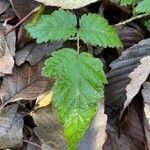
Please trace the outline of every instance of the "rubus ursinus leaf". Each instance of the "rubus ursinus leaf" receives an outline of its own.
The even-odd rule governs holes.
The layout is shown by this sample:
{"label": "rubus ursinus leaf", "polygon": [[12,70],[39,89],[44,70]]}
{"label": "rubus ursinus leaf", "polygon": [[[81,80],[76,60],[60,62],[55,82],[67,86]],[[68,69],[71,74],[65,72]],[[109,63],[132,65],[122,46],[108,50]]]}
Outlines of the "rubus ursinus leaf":
{"label": "rubus ursinus leaf", "polygon": [[120,4],[125,6],[133,4],[135,1],[136,0],[121,0],[120,3]]}
{"label": "rubus ursinus leaf", "polygon": [[35,24],[31,23],[27,24],[26,26],[26,30],[28,31],[32,38],[37,39],[37,43],[40,43],[50,41],[55,41],[66,40],[72,36],[74,36],[76,32],[76,27],[77,23],[76,16],[70,12],[69,11],[65,11],[62,9],[60,9],[55,11],[50,15],[41,15],[38,20]]}
{"label": "rubus ursinus leaf", "polygon": [[103,70],[103,66],[102,62],[98,59],[92,57],[92,55],[85,53],[78,54],[75,50],[71,49],[62,49],[58,51],[53,53],[52,52],[52,57],[45,62],[45,66],[42,71],[42,74],[47,77],[57,79],[52,90],[53,91],[52,102],[53,106],[57,109],[59,121],[63,123],[64,127],[64,133],[69,145],[70,150],[75,150],[77,144],[83,136],[90,123],[92,119],[96,113],[97,107],[97,103],[102,100],[104,96],[103,89],[104,88],[103,84],[107,83]]}
{"label": "rubus ursinus leaf", "polygon": [[144,22],[144,24],[149,32],[150,30],[150,20],[148,20]]}
{"label": "rubus ursinus leaf", "polygon": [[111,48],[118,47],[122,47],[122,44],[114,28],[108,24],[107,20],[100,16],[96,14],[91,14],[91,13],[87,15],[86,14],[81,17],[80,22],[80,26],[79,33],[80,37],[84,42],[85,43],[89,43],[93,45],[96,45],[104,47],[113,47]]}
{"label": "rubus ursinus leaf", "polygon": [[135,12],[142,13],[150,13],[150,6],[149,8],[150,4],[150,0],[141,0],[143,1],[139,2],[135,9],[137,11]]}

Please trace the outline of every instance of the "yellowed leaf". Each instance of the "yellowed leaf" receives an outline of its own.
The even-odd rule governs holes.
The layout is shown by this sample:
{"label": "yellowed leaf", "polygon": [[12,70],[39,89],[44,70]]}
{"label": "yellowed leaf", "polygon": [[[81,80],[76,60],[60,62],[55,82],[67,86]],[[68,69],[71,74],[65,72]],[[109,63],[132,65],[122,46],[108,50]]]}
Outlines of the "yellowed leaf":
{"label": "yellowed leaf", "polygon": [[35,0],[37,1],[46,4],[44,5],[48,5],[52,6],[61,7],[65,9],[77,9],[85,6],[95,2],[99,0]]}
{"label": "yellowed leaf", "polygon": [[36,101],[35,107],[34,111],[35,110],[39,108],[47,106],[51,103],[52,99],[52,94],[54,94],[50,91],[46,91],[46,92],[39,96]]}

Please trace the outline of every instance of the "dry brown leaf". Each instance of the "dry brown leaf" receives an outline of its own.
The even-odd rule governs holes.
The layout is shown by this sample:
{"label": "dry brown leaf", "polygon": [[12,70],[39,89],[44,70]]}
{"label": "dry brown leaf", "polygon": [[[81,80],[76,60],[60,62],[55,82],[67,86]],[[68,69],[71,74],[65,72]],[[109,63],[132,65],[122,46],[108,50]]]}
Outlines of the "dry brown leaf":
{"label": "dry brown leaf", "polygon": [[141,114],[143,110],[142,106],[141,108],[143,102],[141,97],[140,96],[141,99],[139,99],[139,97],[135,97],[138,99],[135,99],[134,103],[130,104],[128,108],[125,115],[118,125],[116,124],[113,119],[107,124],[107,138],[104,145],[103,150],[146,150],[146,143],[145,134],[143,129],[143,125],[141,122],[142,119]]}
{"label": "dry brown leaf", "polygon": [[57,121],[56,113],[54,109],[52,107],[48,106],[41,109],[37,109],[32,115],[32,116],[37,127],[34,129],[37,136],[47,144],[51,146],[52,148],[57,149],[63,150],[67,150],[67,146],[66,141],[63,134],[63,128],[61,124]]}
{"label": "dry brown leaf", "polygon": [[4,149],[9,148],[16,149],[22,147],[23,135],[23,117],[19,114],[17,113],[18,105],[14,104],[16,105],[11,105],[4,108],[0,111],[0,149]]}
{"label": "dry brown leaf", "polygon": [[[10,33],[6,35],[6,41],[11,54],[13,55],[11,56],[15,56],[16,46],[16,35],[15,31],[14,31],[10,32]],[[5,28],[5,32],[6,32],[12,28],[14,26],[8,25],[6,25]]]}
{"label": "dry brown leaf", "polygon": [[9,7],[10,5],[9,0],[0,0],[0,14],[1,14],[6,11]]}
{"label": "dry brown leaf", "polygon": [[85,6],[95,2],[99,0],[35,0],[37,1],[46,4],[44,5],[53,6],[62,7],[64,9],[77,9]]}
{"label": "dry brown leaf", "polygon": [[124,107],[122,112],[124,111],[131,102],[134,97],[139,91],[141,87],[147,78],[150,73],[150,56],[145,56],[147,57],[142,58],[140,61],[141,64],[128,75],[130,76],[128,76],[131,80],[127,86],[126,89],[126,96],[127,96],[126,100],[124,104]]}
{"label": "dry brown leaf", "polygon": [[27,61],[32,65],[34,65],[40,62],[43,57],[51,56],[50,55],[51,53],[56,50],[62,47],[63,46],[62,43],[64,42],[53,42],[51,43],[38,44],[34,43],[29,44],[26,46],[21,50],[17,52],[15,57],[16,63],[19,66],[25,62],[26,61]]}
{"label": "dry brown leaf", "polygon": [[[124,111],[128,106],[139,91],[143,83],[144,83],[148,76],[150,72],[150,66],[149,68],[150,62],[150,39],[147,39],[142,41],[138,44],[124,51],[121,56],[110,65],[112,69],[107,75],[108,79],[108,85],[106,88],[106,102],[105,100],[106,108],[106,112],[110,117],[108,118],[113,118],[117,121],[119,117],[117,116],[120,116],[120,119]],[[121,111],[121,115],[118,114],[120,114]],[[111,116],[114,115],[113,117]]]}
{"label": "dry brown leaf", "polygon": [[4,34],[2,29],[1,31],[0,29],[0,76],[4,76],[6,74],[10,74],[12,73],[12,69],[14,65],[14,62],[13,57],[11,53],[5,40]]}
{"label": "dry brown leaf", "polygon": [[33,10],[36,6],[36,2],[33,0],[10,0],[12,7],[14,10],[14,11],[20,20],[21,19],[24,17]]}
{"label": "dry brown leaf", "polygon": [[49,81],[46,79],[41,77],[41,68],[43,63],[42,62],[34,66],[30,66],[29,64],[25,64],[20,67],[15,66],[13,70],[13,74],[12,75],[8,75],[3,78],[3,81],[0,90],[0,94],[1,100],[3,104],[2,106],[7,104],[8,103],[17,101],[22,100],[33,100],[35,99],[46,90],[48,85],[49,85]]}
{"label": "dry brown leaf", "polygon": [[132,27],[124,26],[118,26],[117,28],[116,26],[117,32],[123,44],[124,48],[125,49],[117,49],[118,53],[121,54],[123,50],[128,48],[139,42],[143,39],[144,39],[143,33],[140,31]]}

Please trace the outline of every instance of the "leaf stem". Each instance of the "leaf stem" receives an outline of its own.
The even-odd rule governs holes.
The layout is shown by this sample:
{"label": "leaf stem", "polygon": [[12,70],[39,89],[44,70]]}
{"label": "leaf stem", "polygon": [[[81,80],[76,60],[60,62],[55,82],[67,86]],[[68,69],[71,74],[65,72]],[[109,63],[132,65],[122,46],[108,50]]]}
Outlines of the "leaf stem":
{"label": "leaf stem", "polygon": [[150,13],[145,13],[147,14],[143,14],[135,16],[129,19],[122,22],[118,23],[114,25],[115,27],[127,24],[128,23],[134,21],[132,20],[136,20],[150,15]]}
{"label": "leaf stem", "polygon": [[77,51],[79,54],[80,50],[80,39],[79,32],[77,32]]}
{"label": "leaf stem", "polygon": [[41,6],[39,6],[34,9],[28,14],[23,18],[14,26],[11,28],[10,27],[10,31],[9,29],[5,34],[5,36],[9,34],[9,33],[13,31],[19,26],[25,22],[31,15],[38,11],[39,11]]}

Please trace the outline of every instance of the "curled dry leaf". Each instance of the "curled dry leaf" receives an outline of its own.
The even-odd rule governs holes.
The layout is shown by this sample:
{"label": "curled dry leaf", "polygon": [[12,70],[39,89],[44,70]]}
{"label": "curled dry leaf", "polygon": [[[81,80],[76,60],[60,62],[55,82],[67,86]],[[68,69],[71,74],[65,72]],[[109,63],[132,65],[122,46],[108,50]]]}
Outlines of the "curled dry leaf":
{"label": "curled dry leaf", "polygon": [[[130,103],[134,97],[138,92],[140,89],[142,84],[144,83],[148,76],[150,72],[150,39],[147,39],[142,41],[138,44],[124,51],[122,55],[115,61],[110,65],[112,69],[107,75],[109,84],[106,88],[106,102],[105,100],[106,108],[106,112],[108,115],[110,119],[114,113],[112,113],[113,111],[118,112],[118,119],[121,110],[121,115],[125,109]],[[113,116],[116,118],[117,120],[117,116]]]}
{"label": "curled dry leaf", "polygon": [[16,105],[11,105],[6,107],[1,110],[0,111],[0,149],[7,149],[5,148],[16,149],[22,147],[23,135],[23,117],[19,114],[17,113],[18,105],[14,104]]}
{"label": "curled dry leaf", "polygon": [[62,47],[63,46],[63,42],[52,42],[54,43],[49,43],[39,44],[33,43],[29,44],[26,46],[21,50],[17,52],[15,57],[16,63],[19,66],[25,62],[26,61],[27,61],[32,65],[34,65],[40,62],[43,57],[51,56],[50,55],[51,53],[56,50]]}
{"label": "curled dry leaf", "polygon": [[65,9],[77,9],[85,6],[95,2],[99,0],[35,0],[37,1],[46,4],[44,5],[52,6],[61,7]]}
{"label": "curled dry leaf", "polygon": [[6,11],[9,7],[10,5],[9,0],[0,0],[0,14],[1,14]]}
{"label": "curled dry leaf", "polygon": [[40,62],[40,63],[34,66],[30,66],[29,64],[25,64],[20,67],[15,66],[13,70],[13,74],[4,77],[3,80],[0,90],[0,94],[1,100],[3,105],[1,107],[7,104],[8,103],[17,101],[22,100],[33,100],[35,99],[46,90],[48,85],[49,85],[49,81],[46,79],[41,77],[40,71],[41,73],[42,62]]}

